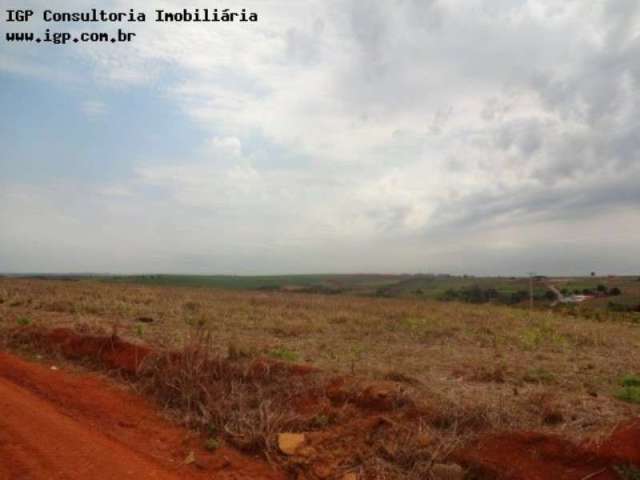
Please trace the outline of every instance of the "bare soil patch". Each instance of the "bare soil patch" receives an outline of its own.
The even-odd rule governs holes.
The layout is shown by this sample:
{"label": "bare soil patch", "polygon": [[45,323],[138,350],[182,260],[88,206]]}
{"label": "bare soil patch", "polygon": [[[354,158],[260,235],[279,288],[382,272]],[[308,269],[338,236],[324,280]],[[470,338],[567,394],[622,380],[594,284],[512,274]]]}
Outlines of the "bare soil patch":
{"label": "bare soil patch", "polygon": [[[71,374],[61,370],[51,370],[44,366],[26,362],[6,353],[0,353],[0,480],[62,478],[71,480],[128,478],[161,480],[200,479],[210,478],[215,472],[216,478],[277,480],[285,477],[262,461],[243,456],[230,449],[221,449],[213,454],[203,451],[193,434],[175,426],[165,419],[146,401],[112,385],[93,375]],[[192,453],[200,459],[199,466],[186,464],[185,459]]]}

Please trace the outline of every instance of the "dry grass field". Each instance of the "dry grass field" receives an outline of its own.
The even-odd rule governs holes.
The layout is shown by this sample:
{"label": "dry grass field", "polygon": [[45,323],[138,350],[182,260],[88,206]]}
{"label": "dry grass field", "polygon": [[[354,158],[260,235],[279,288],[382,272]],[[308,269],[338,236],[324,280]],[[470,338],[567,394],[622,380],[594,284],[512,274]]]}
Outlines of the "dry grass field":
{"label": "dry grass field", "polygon": [[375,298],[278,292],[246,291],[112,284],[89,281],[54,281],[0,278],[0,328],[5,332],[20,326],[69,327],[80,333],[109,334],[114,332],[126,340],[162,349],[179,349],[193,339],[194,333],[205,334],[212,353],[225,357],[270,358],[294,364],[308,364],[330,375],[340,375],[374,381],[393,381],[412,398],[464,416],[482,418],[484,432],[520,430],[557,433],[577,441],[609,434],[616,425],[640,414],[640,405],[619,399],[623,378],[640,374],[640,324],[606,321],[490,305],[475,305],[402,298]]}

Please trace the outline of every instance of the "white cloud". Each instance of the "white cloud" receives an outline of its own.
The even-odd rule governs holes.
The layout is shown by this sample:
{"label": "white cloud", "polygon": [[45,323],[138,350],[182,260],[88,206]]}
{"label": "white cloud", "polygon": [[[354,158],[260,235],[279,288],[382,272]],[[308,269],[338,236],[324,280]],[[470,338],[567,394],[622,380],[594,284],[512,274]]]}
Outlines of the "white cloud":
{"label": "white cloud", "polygon": [[[54,59],[34,57],[18,62],[10,54],[10,71],[45,76],[39,66],[71,59],[78,68],[76,80],[117,89],[147,88],[169,101],[196,123],[203,138],[188,158],[140,160],[130,179],[101,189],[104,198],[130,197],[158,214],[149,222],[170,218],[177,228],[200,232],[197,239],[161,229],[178,247],[206,256],[208,242],[233,253],[241,265],[247,251],[282,247],[326,253],[333,247],[343,259],[363,244],[372,244],[369,261],[384,266],[379,253],[392,244],[404,246],[402,269],[410,269],[412,258],[457,261],[473,244],[500,245],[521,253],[530,245],[553,244],[579,216],[583,234],[606,226],[610,207],[612,227],[640,203],[627,182],[637,173],[639,103],[635,94],[640,78],[637,2],[586,4],[578,0],[400,0],[396,2],[247,0],[242,7],[259,11],[262,20],[256,25],[180,24],[143,24],[126,26],[139,35],[126,47],[85,46],[60,51]],[[104,114],[108,107],[95,99],[82,104],[86,115]],[[184,9],[178,0],[162,0],[153,8]],[[113,0],[103,8],[131,8],[124,0]],[[125,218],[140,216],[116,202]],[[148,188],[164,199],[159,203],[149,200]],[[212,7],[204,0],[194,2],[193,7]],[[599,207],[591,220],[583,211]],[[68,7],[82,7],[86,2],[74,1]],[[522,224],[523,217],[538,229]]]}
{"label": "white cloud", "polygon": [[206,142],[205,151],[213,156],[229,157],[234,158],[242,156],[242,142],[236,137],[213,137]]}
{"label": "white cloud", "polygon": [[97,100],[88,100],[83,102],[81,106],[83,113],[89,117],[101,116],[107,113],[107,107],[105,103],[101,101]]}

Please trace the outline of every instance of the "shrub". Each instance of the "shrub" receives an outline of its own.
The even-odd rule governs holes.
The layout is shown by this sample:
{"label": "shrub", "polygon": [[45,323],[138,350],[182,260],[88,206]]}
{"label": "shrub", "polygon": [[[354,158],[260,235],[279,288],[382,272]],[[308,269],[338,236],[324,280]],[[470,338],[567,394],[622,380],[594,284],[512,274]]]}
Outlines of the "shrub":
{"label": "shrub", "polygon": [[21,317],[17,319],[17,324],[20,326],[27,326],[31,324],[32,322],[30,318],[26,317]]}
{"label": "shrub", "polygon": [[640,404],[640,377],[633,375],[628,375],[621,380],[622,387],[615,396],[620,400],[627,402],[636,404]]}
{"label": "shrub", "polygon": [[630,403],[639,404],[640,406],[640,387],[624,387],[616,394],[616,398],[623,401]]}
{"label": "shrub", "polygon": [[633,375],[628,375],[623,378],[621,383],[623,387],[640,387],[640,377]]}
{"label": "shrub", "polygon": [[611,301],[609,301],[607,307],[610,311],[617,312],[629,312],[633,311],[633,307]]}
{"label": "shrub", "polygon": [[458,299],[458,292],[455,290],[450,288],[445,291],[444,294],[441,295],[440,299],[444,301],[452,301]]}

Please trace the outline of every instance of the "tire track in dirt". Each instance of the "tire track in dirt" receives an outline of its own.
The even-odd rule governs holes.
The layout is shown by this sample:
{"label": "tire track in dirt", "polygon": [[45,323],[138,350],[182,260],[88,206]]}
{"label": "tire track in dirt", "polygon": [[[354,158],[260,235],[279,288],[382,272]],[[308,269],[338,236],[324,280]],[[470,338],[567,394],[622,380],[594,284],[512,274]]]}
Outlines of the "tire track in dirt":
{"label": "tire track in dirt", "polygon": [[[217,478],[280,480],[285,478],[260,461],[245,457],[232,450],[220,449],[211,455],[199,449],[199,441],[186,431],[165,420],[143,399],[115,387],[98,377],[50,370],[38,364],[31,364],[0,351],[0,480],[26,480],[45,479],[60,480],[93,479],[98,480],[115,479],[165,480]],[[198,459],[196,464],[186,465],[183,460],[194,450]]]}

